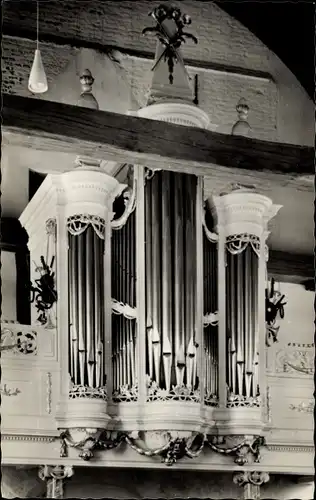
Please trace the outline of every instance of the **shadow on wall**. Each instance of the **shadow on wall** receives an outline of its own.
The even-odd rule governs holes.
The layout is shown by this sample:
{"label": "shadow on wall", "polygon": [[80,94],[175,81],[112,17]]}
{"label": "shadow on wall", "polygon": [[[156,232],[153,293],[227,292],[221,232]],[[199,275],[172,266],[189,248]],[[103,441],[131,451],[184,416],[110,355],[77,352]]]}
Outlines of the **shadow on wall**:
{"label": "shadow on wall", "polygon": [[[234,484],[232,478],[232,473],[205,472],[192,470],[188,471],[162,470],[102,469],[93,468],[93,469],[76,468],[75,473],[66,486],[66,498],[115,498],[119,500],[151,498],[149,499],[204,498],[211,498],[215,500],[230,498],[239,498],[242,493],[241,488]],[[293,476],[271,476],[270,480],[261,491],[261,499],[289,500],[293,499],[310,500],[313,496],[314,486],[312,482],[305,484],[298,484]],[[124,484],[121,483],[124,476]],[[194,462],[191,467],[194,468]]]}
{"label": "shadow on wall", "polygon": [[1,466],[1,492],[2,498],[8,499],[19,498],[43,498],[46,492],[46,485],[38,476],[38,467],[22,466]]}

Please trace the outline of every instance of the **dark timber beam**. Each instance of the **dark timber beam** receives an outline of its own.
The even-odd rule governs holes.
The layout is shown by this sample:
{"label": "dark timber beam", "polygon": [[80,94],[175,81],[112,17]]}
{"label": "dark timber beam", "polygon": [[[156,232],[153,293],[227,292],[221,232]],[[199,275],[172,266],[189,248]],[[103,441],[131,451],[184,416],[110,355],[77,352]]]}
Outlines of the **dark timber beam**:
{"label": "dark timber beam", "polygon": [[274,277],[277,281],[296,283],[304,285],[306,289],[311,290],[315,289],[315,285],[314,281],[315,275],[315,269],[314,256],[292,254],[281,251],[271,250],[269,253],[268,270],[269,276]]}
{"label": "dark timber beam", "polygon": [[94,110],[47,101],[40,99],[26,98],[14,95],[3,94],[3,106],[2,110],[3,124],[2,133],[5,144],[18,145],[48,151],[68,152],[77,155],[87,155],[91,157],[112,160],[123,163],[137,163],[160,167],[167,164],[170,169],[191,168],[197,172],[200,167],[209,168],[209,174],[222,167],[284,174],[291,177],[314,174],[314,148],[276,143],[217,133],[210,131],[131,116]]}

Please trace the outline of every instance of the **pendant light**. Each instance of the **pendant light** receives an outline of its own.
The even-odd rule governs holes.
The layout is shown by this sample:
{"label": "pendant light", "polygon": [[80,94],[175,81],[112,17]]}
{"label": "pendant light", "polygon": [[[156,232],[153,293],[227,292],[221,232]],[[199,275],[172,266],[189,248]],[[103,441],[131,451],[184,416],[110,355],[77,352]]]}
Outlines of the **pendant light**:
{"label": "pendant light", "polygon": [[28,88],[32,93],[37,94],[45,93],[48,89],[47,79],[42,61],[41,54],[39,48],[39,3],[37,0],[37,47],[35,51],[35,54],[32,67],[29,78],[28,84]]}

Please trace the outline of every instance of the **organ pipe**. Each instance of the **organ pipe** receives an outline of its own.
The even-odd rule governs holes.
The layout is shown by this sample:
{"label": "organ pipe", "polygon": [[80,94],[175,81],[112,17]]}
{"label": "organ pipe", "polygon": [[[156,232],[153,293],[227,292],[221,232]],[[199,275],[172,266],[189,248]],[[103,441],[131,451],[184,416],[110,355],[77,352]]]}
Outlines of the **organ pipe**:
{"label": "organ pipe", "polygon": [[[113,397],[114,401],[136,400],[135,392],[131,397],[131,392],[137,383],[137,374],[135,364],[136,338],[136,319],[129,317],[125,307],[134,308],[136,295],[135,291],[136,281],[136,260],[135,256],[136,252],[135,236],[135,212],[132,206],[132,208],[125,218],[122,224],[117,224],[113,227],[112,240],[112,248],[111,252],[113,265],[112,274],[112,299],[116,300],[124,308],[119,312],[112,311],[112,341]],[[118,201],[121,203],[120,209],[124,211],[128,209],[129,205],[129,196],[127,197],[125,191]]]}
{"label": "organ pipe", "polygon": [[146,179],[145,190],[146,252],[146,285],[147,289],[146,302],[147,334],[147,373],[150,383],[155,383],[159,389],[166,390],[172,398],[172,387],[186,387],[192,391],[198,387],[197,366],[197,346],[195,336],[195,292],[196,270],[196,202],[197,180],[195,176],[164,171],[158,172]]}
{"label": "organ pipe", "polygon": [[68,235],[69,241],[69,309],[70,325],[69,368],[71,379],[75,385],[97,388],[104,385],[104,361],[103,356],[104,334],[104,319],[102,314],[101,299],[104,295],[103,276],[103,262],[104,240],[97,235],[90,224],[86,224],[83,231]]}
{"label": "organ pipe", "polygon": [[[213,406],[217,404],[218,394],[218,327],[214,324],[204,324],[204,377],[205,395],[204,400],[205,404]],[[206,229],[210,230],[210,228],[205,228],[203,235],[203,271],[204,293],[204,315],[214,314],[218,310],[217,299],[217,246],[215,242],[208,239]]]}
{"label": "organ pipe", "polygon": [[255,379],[256,375],[256,363],[257,363],[255,346],[258,326],[256,300],[257,302],[258,276],[258,258],[251,245],[247,244],[246,246],[241,247],[241,251],[230,252],[228,248],[227,257],[226,278],[227,286],[226,290],[227,298],[227,314],[226,318],[227,324],[227,354],[228,358],[227,377],[227,384],[231,393],[246,400],[257,395],[256,390],[257,383]]}

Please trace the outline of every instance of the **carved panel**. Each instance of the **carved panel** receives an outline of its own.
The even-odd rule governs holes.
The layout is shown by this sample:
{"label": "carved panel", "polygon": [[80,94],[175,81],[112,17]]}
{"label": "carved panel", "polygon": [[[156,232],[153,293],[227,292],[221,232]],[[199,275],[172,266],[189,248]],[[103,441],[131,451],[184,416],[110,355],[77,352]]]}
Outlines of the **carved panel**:
{"label": "carved panel", "polygon": [[8,352],[13,355],[37,355],[37,332],[30,327],[13,323],[6,323],[1,325],[1,350],[5,356]]}
{"label": "carved panel", "polygon": [[287,347],[277,351],[275,359],[275,372],[280,373],[298,376],[312,376],[314,372],[314,344],[304,344],[290,343]]}

